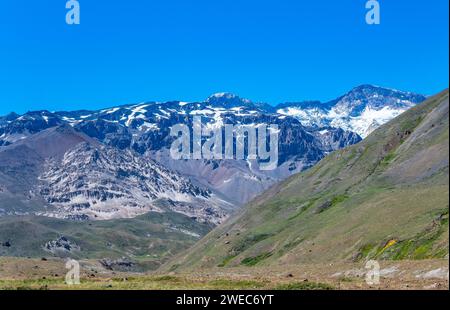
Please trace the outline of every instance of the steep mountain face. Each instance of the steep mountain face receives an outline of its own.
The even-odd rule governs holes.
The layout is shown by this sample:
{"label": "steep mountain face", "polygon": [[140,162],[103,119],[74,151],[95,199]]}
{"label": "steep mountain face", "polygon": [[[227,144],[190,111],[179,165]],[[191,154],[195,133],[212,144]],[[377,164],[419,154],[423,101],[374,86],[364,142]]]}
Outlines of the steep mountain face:
{"label": "steep mountain face", "polygon": [[44,185],[39,188],[39,194],[56,209],[41,214],[45,216],[74,219],[96,219],[131,218],[152,211],[156,212],[175,211],[203,222],[216,224],[222,221],[231,210],[222,210],[221,205],[227,206],[207,189],[195,186],[187,179],[176,173],[170,171],[148,158],[134,155],[132,151],[120,151],[116,149],[105,147],[94,147],[86,143],[82,143],[65,153],[62,160],[47,160],[39,179]]}
{"label": "steep mountain face", "polygon": [[43,164],[47,158],[61,158],[66,151],[76,146],[77,144],[85,142],[96,143],[95,141],[84,135],[77,133],[69,126],[60,126],[47,129],[35,134],[23,138],[18,141],[7,146],[0,147],[0,215],[17,214],[25,214],[34,212],[43,208],[46,204],[45,200],[40,196],[35,194],[35,189],[37,185],[39,176],[43,170]]}
{"label": "steep mountain face", "polygon": [[343,260],[355,261],[373,259],[419,259],[448,257],[449,165],[449,94],[447,90],[404,113],[376,130],[360,143],[332,153],[309,170],[293,176],[271,188],[253,201],[238,214],[214,230],[192,248],[165,266],[166,270],[182,270],[200,268],[222,268],[230,266],[280,265],[304,263],[327,263]]}
{"label": "steep mountain face", "polygon": [[78,220],[99,220],[134,217],[151,211],[160,212],[172,211],[180,213],[203,222],[218,224],[230,213],[233,206],[227,203],[206,188],[193,185],[190,180],[161,166],[161,165],[130,150],[120,150],[103,145],[99,142],[77,131],[70,126],[65,125],[47,129],[0,149],[0,188],[0,214],[36,214],[59,218]]}
{"label": "steep mountain face", "polygon": [[415,105],[424,101],[426,97],[418,94],[383,88],[370,85],[361,85],[348,93],[341,97],[326,103],[315,101],[282,104],[277,107],[277,112],[281,114],[293,116],[299,119],[304,126],[331,126],[358,133],[362,137],[364,138],[377,128]]}

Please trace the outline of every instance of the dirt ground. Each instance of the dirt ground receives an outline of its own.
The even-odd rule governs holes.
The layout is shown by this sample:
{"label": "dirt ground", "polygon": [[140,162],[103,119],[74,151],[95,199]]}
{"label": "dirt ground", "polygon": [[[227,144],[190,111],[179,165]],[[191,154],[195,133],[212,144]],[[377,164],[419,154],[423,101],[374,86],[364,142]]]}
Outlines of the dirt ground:
{"label": "dirt ground", "polygon": [[448,275],[449,269],[449,260],[385,261],[379,261],[379,284],[366,282],[367,278],[376,282],[376,278],[368,276],[368,272],[375,269],[366,269],[366,263],[349,263],[313,264],[297,266],[282,266],[266,268],[262,267],[220,268],[189,273],[171,273],[167,274],[153,273],[139,273],[119,272],[105,269],[98,261],[80,261],[80,285],[66,285],[65,279],[68,269],[65,268],[65,260],[51,258],[45,259],[10,258],[0,258],[0,289],[149,289],[184,289],[188,290],[205,289],[354,289],[362,290],[371,289],[421,289],[430,290],[449,289]]}

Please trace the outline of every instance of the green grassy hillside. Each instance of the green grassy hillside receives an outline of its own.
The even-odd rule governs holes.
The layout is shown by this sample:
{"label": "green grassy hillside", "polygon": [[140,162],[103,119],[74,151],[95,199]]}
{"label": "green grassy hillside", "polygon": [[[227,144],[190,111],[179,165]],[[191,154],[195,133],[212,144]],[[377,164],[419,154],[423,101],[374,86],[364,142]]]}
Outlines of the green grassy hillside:
{"label": "green grassy hillside", "polygon": [[[138,270],[154,269],[178,252],[191,246],[201,237],[213,228],[209,225],[200,223],[182,214],[170,212],[162,213],[151,212],[133,219],[126,219],[103,221],[78,222],[42,217],[0,217],[0,256],[35,257],[70,257],[76,259],[103,258],[118,259],[126,257],[136,264],[133,269]],[[55,253],[50,252],[44,246],[48,242],[59,238],[63,236],[75,245],[70,251],[59,251]]]}
{"label": "green grassy hillside", "polygon": [[243,211],[209,234],[192,248],[166,265],[162,270],[187,270],[196,268],[275,265],[309,263],[326,263],[336,261],[358,261],[370,259],[413,259],[440,258],[448,256],[449,158],[448,89],[406,112],[378,129],[361,143],[333,153],[309,170],[294,176],[274,187],[249,204]]}

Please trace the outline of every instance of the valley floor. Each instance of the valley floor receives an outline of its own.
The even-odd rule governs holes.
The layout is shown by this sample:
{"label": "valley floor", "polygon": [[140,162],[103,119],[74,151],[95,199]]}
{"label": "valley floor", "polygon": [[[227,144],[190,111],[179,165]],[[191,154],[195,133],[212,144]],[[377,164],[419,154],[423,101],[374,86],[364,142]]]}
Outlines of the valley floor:
{"label": "valley floor", "polygon": [[43,259],[10,258],[4,257],[0,259],[0,289],[37,289],[64,290],[68,289],[133,290],[156,290],[245,289],[283,289],[287,290],[314,289],[356,289],[361,290],[372,289],[449,289],[448,275],[449,267],[449,260],[391,261],[380,261],[380,285],[368,285],[365,280],[367,271],[364,263],[335,263],[331,264],[291,266],[239,268],[218,268],[201,272],[160,274],[156,273],[131,273],[106,270],[96,261],[81,261],[81,284],[70,286],[65,283],[65,275],[67,271],[64,260],[50,258]]}

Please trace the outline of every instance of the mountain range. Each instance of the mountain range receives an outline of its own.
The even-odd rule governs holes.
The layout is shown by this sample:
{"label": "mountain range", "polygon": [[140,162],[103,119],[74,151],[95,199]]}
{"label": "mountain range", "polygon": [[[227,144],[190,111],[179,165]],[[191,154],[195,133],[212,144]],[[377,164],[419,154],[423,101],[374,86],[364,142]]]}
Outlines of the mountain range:
{"label": "mountain range", "polygon": [[311,169],[293,176],[269,189],[222,225],[214,230],[193,247],[166,265],[164,270],[177,271],[214,268],[312,264],[329,264],[340,261],[366,261],[372,259],[385,260],[448,258],[449,166],[449,94],[447,90],[402,114],[374,131],[361,142],[330,154]]}
{"label": "mountain range", "polygon": [[[228,93],[217,93],[203,102],[151,102],[134,105],[128,105],[95,111],[56,112],[42,111],[29,112],[19,116],[13,113],[0,118],[0,145],[5,150],[3,157],[17,147],[27,144],[27,139],[36,140],[35,135],[46,130],[50,136],[56,127],[72,127],[75,131],[69,135],[83,135],[87,139],[97,147],[130,151],[129,155],[138,158],[149,158],[170,170],[188,178],[192,182],[228,202],[235,205],[242,205],[275,183],[293,174],[311,167],[318,161],[331,152],[360,141],[360,136],[352,131],[355,118],[362,117],[369,111],[391,111],[390,116],[361,124],[366,132],[388,120],[396,114],[424,100],[424,96],[381,88],[368,85],[362,85],[330,103],[322,104],[317,103],[311,104],[300,103],[284,104],[277,107],[250,101]],[[172,160],[168,152],[173,139],[170,135],[170,128],[175,124],[187,124],[192,126],[192,116],[201,116],[205,123],[212,126],[224,124],[276,124],[280,127],[279,156],[279,167],[273,171],[261,171],[258,167],[258,162],[229,160],[208,160],[186,161]],[[299,107],[304,107],[305,113],[312,114],[312,109],[319,111],[329,110],[328,115],[339,112],[340,117],[325,123],[316,122],[313,116],[307,120],[299,114],[291,115],[293,110],[298,111]],[[61,153],[41,156],[47,161],[56,156],[59,160],[72,147],[76,147],[75,143]],[[80,193],[69,200],[77,204],[78,200],[86,204],[86,193]],[[48,145],[50,149],[60,147],[56,145]],[[38,177],[42,182],[46,177]]]}
{"label": "mountain range", "polygon": [[[326,103],[313,102],[287,103],[276,106],[253,102],[228,93],[218,93],[201,102],[145,102],[92,111],[33,111],[20,115],[13,113],[0,118],[0,218],[2,222],[2,242],[11,245],[0,249],[0,255],[42,255],[49,251],[44,244],[61,245],[73,244],[69,247],[80,253],[62,252],[78,257],[95,257],[99,252],[112,257],[141,257],[149,243],[158,248],[155,260],[157,264],[190,245],[215,226],[219,225],[244,205],[279,182],[305,170],[311,171],[319,161],[341,149],[359,143],[370,132],[395,116],[425,100],[425,96],[367,85],[362,85],[333,101]],[[201,116],[206,126],[276,124],[279,129],[279,161],[276,170],[265,171],[260,169],[258,160],[173,160],[168,152],[174,139],[170,134],[170,128],[176,124],[192,125],[194,116]],[[134,218],[142,227],[140,231],[115,232],[126,234],[131,244],[98,232],[118,225],[129,228]],[[18,231],[31,230],[37,232],[25,242],[19,236]],[[87,230],[97,233],[95,240],[87,240]],[[156,223],[154,219],[163,216],[165,221]],[[145,228],[158,233],[144,233]],[[181,248],[180,239],[186,242]]]}

